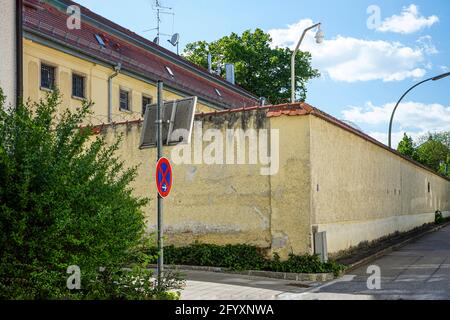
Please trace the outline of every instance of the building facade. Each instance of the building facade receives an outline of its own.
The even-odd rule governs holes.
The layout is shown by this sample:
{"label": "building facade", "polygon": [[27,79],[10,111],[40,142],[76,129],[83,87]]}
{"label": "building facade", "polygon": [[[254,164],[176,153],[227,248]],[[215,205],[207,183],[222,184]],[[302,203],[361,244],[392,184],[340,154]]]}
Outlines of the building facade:
{"label": "building facade", "polygon": [[24,0],[23,6],[24,52],[23,62],[24,76],[24,97],[36,101],[44,97],[50,91],[57,87],[62,96],[63,106],[72,109],[79,108],[85,99],[94,102],[91,123],[96,124],[141,119],[144,106],[156,101],[156,81],[161,80],[165,83],[164,98],[168,100],[189,96],[198,96],[198,112],[204,112],[257,105],[258,98],[238,86],[234,85],[202,68],[195,66],[181,57],[71,1],[65,0],[40,1],[36,0]]}

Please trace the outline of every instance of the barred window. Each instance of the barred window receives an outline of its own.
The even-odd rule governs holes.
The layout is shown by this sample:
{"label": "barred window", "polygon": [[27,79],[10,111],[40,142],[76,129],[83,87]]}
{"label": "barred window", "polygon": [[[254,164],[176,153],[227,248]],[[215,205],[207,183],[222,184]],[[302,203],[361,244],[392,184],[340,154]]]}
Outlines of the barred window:
{"label": "barred window", "polygon": [[142,101],[142,116],[146,115],[145,114],[146,108],[147,106],[152,104],[152,99],[151,97],[143,96]]}
{"label": "barred window", "polygon": [[82,75],[73,74],[72,77],[72,96],[85,99],[85,77],[81,76]]}
{"label": "barred window", "polygon": [[55,67],[43,64],[41,64],[41,88],[44,88],[52,90],[55,88]]}
{"label": "barred window", "polygon": [[130,108],[129,93],[129,92],[125,90],[120,90],[120,109],[123,110],[128,110],[129,112]]}

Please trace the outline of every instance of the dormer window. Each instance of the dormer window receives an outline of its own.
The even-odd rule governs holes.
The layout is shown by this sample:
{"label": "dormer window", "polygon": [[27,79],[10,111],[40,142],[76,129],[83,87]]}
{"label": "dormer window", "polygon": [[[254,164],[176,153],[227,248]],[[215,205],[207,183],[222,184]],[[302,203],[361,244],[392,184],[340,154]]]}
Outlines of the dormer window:
{"label": "dormer window", "polygon": [[97,41],[100,46],[104,47],[106,46],[104,41],[102,37],[100,35],[96,34],[94,35]]}
{"label": "dormer window", "polygon": [[216,93],[219,97],[222,97],[222,95],[220,91],[216,88],[214,89]]}
{"label": "dormer window", "polygon": [[174,74],[172,70],[167,66],[165,66],[166,71],[168,72],[171,77],[174,77]]}

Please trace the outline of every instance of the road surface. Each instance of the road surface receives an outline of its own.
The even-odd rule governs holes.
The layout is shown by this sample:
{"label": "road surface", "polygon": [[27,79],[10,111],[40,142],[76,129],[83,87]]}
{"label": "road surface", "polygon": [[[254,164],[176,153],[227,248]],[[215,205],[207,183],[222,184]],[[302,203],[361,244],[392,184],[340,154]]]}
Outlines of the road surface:
{"label": "road surface", "polygon": [[[301,283],[292,281],[228,274],[193,271],[186,272],[187,282],[186,288],[182,293],[182,300],[302,300],[333,299],[450,299],[450,225],[435,232],[428,234],[421,238],[368,264],[359,268],[339,279],[326,283]],[[367,273],[369,266],[379,267],[380,275],[378,283],[374,277],[374,273]],[[379,283],[379,289],[368,289],[368,278],[372,288]]]}

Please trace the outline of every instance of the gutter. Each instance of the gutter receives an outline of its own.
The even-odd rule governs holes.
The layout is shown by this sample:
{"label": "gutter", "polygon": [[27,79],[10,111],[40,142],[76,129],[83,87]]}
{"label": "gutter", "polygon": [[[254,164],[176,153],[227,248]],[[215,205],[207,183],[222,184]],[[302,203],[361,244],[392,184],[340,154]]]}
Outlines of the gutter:
{"label": "gutter", "polygon": [[114,78],[120,73],[121,69],[121,63],[119,63],[115,66],[114,67],[114,73],[109,76],[108,79],[108,123],[111,123],[112,121],[112,97],[113,85],[112,87],[113,82],[113,78]]}
{"label": "gutter", "polygon": [[[82,13],[83,20],[94,26],[99,28],[132,44],[152,52],[158,56],[167,60],[194,73],[194,74],[214,83],[220,85],[240,94],[250,99],[254,99],[256,104],[259,98],[246,90],[235,85],[230,84],[225,80],[221,78],[217,78],[206,71],[208,70],[202,70],[197,67],[192,65],[188,62],[178,58],[174,57],[160,49],[152,46],[123,32],[94,19],[86,14]],[[58,0],[46,0],[46,2],[64,12],[68,5],[62,1]],[[80,6],[88,10],[89,9],[80,5]],[[115,24],[112,20],[111,22]]]}
{"label": "gutter", "polygon": [[[112,61],[85,52],[80,50],[57,39],[52,39],[46,34],[24,25],[24,38],[40,44],[63,52],[88,61],[99,64],[108,68],[111,66]],[[124,68],[122,68],[121,73],[137,79],[154,85],[154,83],[159,79],[152,77],[150,73],[144,73],[131,70],[128,71]],[[224,109],[230,109],[231,106],[198,94],[200,102],[214,109],[220,109],[217,107],[221,107]],[[171,85],[166,85],[165,89],[170,91],[175,94],[182,96],[191,96],[193,92],[189,92]]]}

